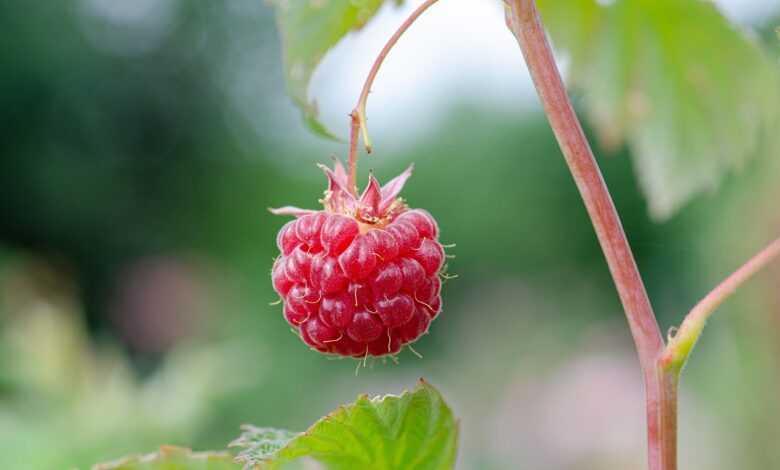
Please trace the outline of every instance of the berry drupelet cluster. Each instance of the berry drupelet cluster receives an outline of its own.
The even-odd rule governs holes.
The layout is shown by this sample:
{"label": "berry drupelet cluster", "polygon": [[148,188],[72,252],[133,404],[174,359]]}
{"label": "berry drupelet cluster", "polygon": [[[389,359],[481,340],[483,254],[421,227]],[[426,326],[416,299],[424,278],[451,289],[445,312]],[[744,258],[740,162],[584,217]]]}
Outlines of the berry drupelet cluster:
{"label": "berry drupelet cluster", "polygon": [[373,175],[360,198],[347,188],[347,175],[338,161],[334,170],[321,166],[330,180],[323,201],[324,210],[315,211],[288,207],[271,210],[275,214],[296,216],[278,232],[277,244],[281,252],[272,269],[273,286],[283,300],[285,319],[298,331],[305,344],[323,353],[356,357],[394,355],[428,331],[430,323],[441,311],[441,282],[439,276],[445,258],[437,224],[430,214],[420,209],[410,210],[398,195],[411,173],[411,167],[381,188]]}

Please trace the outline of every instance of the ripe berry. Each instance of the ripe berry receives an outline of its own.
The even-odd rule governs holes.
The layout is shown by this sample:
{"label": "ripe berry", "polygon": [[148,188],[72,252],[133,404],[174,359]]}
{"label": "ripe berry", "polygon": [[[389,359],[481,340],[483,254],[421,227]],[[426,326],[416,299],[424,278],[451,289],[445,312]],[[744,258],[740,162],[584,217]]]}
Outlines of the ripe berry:
{"label": "ripe berry", "polygon": [[337,162],[334,170],[322,166],[330,181],[323,201],[324,209],[319,211],[287,207],[271,210],[275,214],[296,216],[280,229],[277,239],[280,254],[272,269],[273,286],[284,302],[284,316],[308,346],[320,352],[355,357],[393,355],[427,332],[431,321],[440,313],[441,303],[439,274],[444,260],[444,250],[438,239],[440,229],[430,213],[420,209],[409,209],[398,195],[411,173],[410,168],[383,187],[370,175],[368,187],[359,198],[347,188],[347,176],[341,164]]}

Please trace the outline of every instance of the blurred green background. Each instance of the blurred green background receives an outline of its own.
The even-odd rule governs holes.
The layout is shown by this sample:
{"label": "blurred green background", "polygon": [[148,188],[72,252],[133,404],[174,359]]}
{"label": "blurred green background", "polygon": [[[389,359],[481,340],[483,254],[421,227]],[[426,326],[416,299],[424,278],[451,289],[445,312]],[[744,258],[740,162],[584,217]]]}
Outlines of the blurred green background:
{"label": "blurred green background", "polygon": [[[444,285],[444,313],[415,347],[424,357],[402,353],[399,365],[377,361],[356,375],[354,360],[330,360],[307,349],[285,323],[270,284],[269,271],[276,252],[275,233],[286,220],[268,214],[266,207],[290,204],[313,208],[326,183],[314,164],[345,153],[346,146],[309,137],[285,95],[279,43],[272,10],[258,1],[204,2],[93,0],[80,2],[31,2],[11,0],[0,3],[0,452],[2,469],[37,470],[80,468],[168,443],[203,449],[224,448],[244,422],[299,430],[359,393],[397,393],[422,376],[440,388],[462,420],[460,468],[640,469],[644,458],[643,402],[639,369],[619,303],[587,216],[544,118],[536,107],[511,113],[478,106],[478,98],[449,99],[444,117],[406,146],[378,139],[376,155],[363,160],[363,174],[371,167],[385,181],[413,161],[417,169],[404,194],[412,206],[426,207],[439,220],[444,243],[458,243],[449,269],[460,276]],[[684,376],[681,410],[681,460],[684,468],[780,468],[780,363],[780,269],[774,268],[743,290],[712,321]],[[676,324],[701,295],[780,231],[778,156],[765,151],[715,192],[699,197],[666,223],[650,222],[626,154],[596,149],[664,329]],[[770,21],[754,25],[767,45],[778,49]],[[373,121],[382,121],[381,110],[371,109]]]}

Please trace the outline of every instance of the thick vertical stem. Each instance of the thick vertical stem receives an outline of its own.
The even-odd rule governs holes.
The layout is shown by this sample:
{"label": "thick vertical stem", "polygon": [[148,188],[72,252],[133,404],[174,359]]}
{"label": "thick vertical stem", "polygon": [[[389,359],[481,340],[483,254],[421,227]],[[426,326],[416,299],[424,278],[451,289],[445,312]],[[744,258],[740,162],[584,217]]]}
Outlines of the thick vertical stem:
{"label": "thick vertical stem", "polygon": [[660,408],[660,435],[662,440],[661,445],[662,450],[661,455],[662,460],[661,467],[665,470],[677,470],[677,437],[678,401],[679,371],[670,371],[659,368],[660,401],[665,405]]}
{"label": "thick vertical stem", "polygon": [[556,64],[535,4],[534,0],[505,0],[507,4],[507,24],[517,38],[547,116],[591,219],[624,308],[643,370],[646,391],[648,454],[650,470],[666,470],[662,463],[673,458],[662,458],[661,416],[666,415],[660,410],[665,406],[658,373],[658,360],[664,348],[662,336],[629,245],[610,195],[578,119],[572,107]]}

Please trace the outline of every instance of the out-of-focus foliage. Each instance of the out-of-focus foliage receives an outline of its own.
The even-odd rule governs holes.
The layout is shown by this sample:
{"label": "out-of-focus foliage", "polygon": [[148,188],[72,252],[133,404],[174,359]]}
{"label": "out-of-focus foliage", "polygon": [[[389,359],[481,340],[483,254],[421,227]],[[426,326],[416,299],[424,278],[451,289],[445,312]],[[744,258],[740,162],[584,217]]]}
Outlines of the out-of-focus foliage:
{"label": "out-of-focus foliage", "polygon": [[[225,372],[247,363],[247,346],[234,342],[206,345],[193,343],[182,344],[162,361],[154,372],[141,381],[122,353],[114,345],[92,345],[85,334],[76,301],[62,279],[35,263],[19,259],[4,263],[6,273],[1,282],[5,301],[0,312],[0,357],[4,380],[0,384],[0,452],[3,464],[16,469],[70,468],[75,464],[83,464],[106,451],[129,453],[165,442],[185,442],[191,439],[191,429],[202,426],[208,415],[205,404],[245,386],[245,379]],[[36,295],[41,279],[47,287],[47,296]],[[41,451],[41,442],[46,442],[45,451]]]}
{"label": "out-of-focus foliage", "polygon": [[359,397],[355,403],[340,407],[320,420],[305,432],[297,435],[251,426],[246,427],[242,436],[230,446],[244,449],[238,454],[238,460],[250,466],[258,466],[272,470],[303,457],[311,457],[323,463],[331,470],[347,470],[363,468],[386,470],[411,468],[423,470],[448,470],[454,468],[458,442],[458,425],[451,410],[437,390],[427,383],[421,382],[414,390],[405,392],[399,396],[388,395],[371,399],[364,395]]}
{"label": "out-of-focus foliage", "polygon": [[[575,2],[542,1],[543,17],[549,20],[554,41],[570,54],[573,65],[573,82],[584,91],[592,121],[603,144],[613,149],[627,141],[631,148],[638,180],[648,200],[651,214],[658,219],[667,219],[694,195],[717,187],[729,171],[743,167],[746,160],[756,153],[765,139],[777,139],[776,129],[780,126],[780,77],[777,64],[752,40],[728,23],[711,2],[700,0],[619,0],[600,7],[594,0]],[[574,20],[581,22],[576,28],[570,26]]]}

